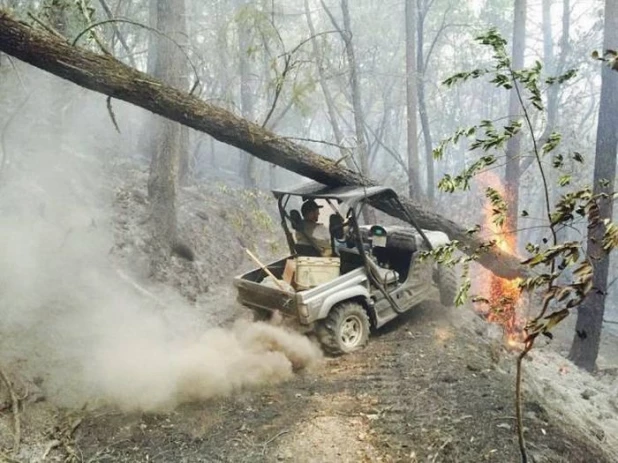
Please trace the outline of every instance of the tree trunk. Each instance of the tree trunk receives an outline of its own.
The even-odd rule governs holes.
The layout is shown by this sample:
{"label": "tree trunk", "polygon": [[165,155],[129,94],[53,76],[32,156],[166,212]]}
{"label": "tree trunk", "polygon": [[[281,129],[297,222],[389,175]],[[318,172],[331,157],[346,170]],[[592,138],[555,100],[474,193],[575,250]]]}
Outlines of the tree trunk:
{"label": "tree trunk", "polygon": [[[557,59],[554,53],[552,28],[551,23],[551,0],[543,0],[543,29],[544,51],[544,63],[546,74],[550,76],[557,76],[563,74],[566,70],[566,60],[570,50],[570,0],[563,0],[562,23],[562,29],[560,42],[560,53]],[[560,97],[560,87],[558,84],[550,85],[547,91],[547,120],[545,128],[543,132],[538,139],[538,145],[541,146],[546,143],[549,137],[556,127],[558,120],[558,108]],[[534,164],[536,160],[534,156],[528,156],[523,158],[520,164],[520,175],[522,175]]]}
{"label": "tree trunk", "polygon": [[[154,127],[151,131],[151,150],[152,154],[148,184],[148,191],[152,212],[153,237],[157,248],[165,253],[177,240],[176,207],[176,192],[179,166],[183,158],[188,158],[186,141],[186,132],[177,122],[157,117],[153,122]],[[155,56],[153,60],[154,76],[176,89],[183,90],[187,87],[186,76],[183,70],[185,66],[184,56],[178,51],[174,43],[166,37],[158,36],[156,41]],[[168,36],[176,39],[181,37],[186,28],[184,10],[184,0],[157,0],[156,17],[156,28]]]}
{"label": "tree trunk", "polygon": [[348,0],[341,0],[341,6],[343,18],[344,30],[340,31],[345,43],[345,49],[349,67],[351,92],[354,116],[355,130],[357,142],[357,151],[360,162],[360,168],[362,175],[368,176],[368,154],[367,143],[365,135],[365,120],[362,105],[361,89],[359,79],[359,72],[352,40],[352,34],[351,21],[349,11]]}
{"label": "tree trunk", "polygon": [[337,118],[337,114],[334,99],[328,85],[325,74],[323,64],[323,58],[318,46],[315,28],[311,16],[308,0],[304,0],[304,6],[306,19],[310,34],[313,54],[315,59],[318,76],[318,80],[324,96],[329,118],[335,139],[340,151],[341,156],[346,164],[350,169],[354,169],[354,164],[352,159],[350,159],[349,154],[343,146],[343,135]]}
{"label": "tree trunk", "polygon": [[411,199],[418,200],[420,197],[420,184],[417,127],[417,92],[416,85],[417,81],[416,62],[416,0],[405,0],[405,7],[406,47],[406,83],[407,105],[407,144],[409,195]]}
{"label": "tree trunk", "polygon": [[[237,20],[237,28],[239,52],[239,69],[238,67],[240,82],[240,107],[243,118],[253,120],[254,115],[253,104],[253,94],[250,81],[251,75],[250,63],[248,57],[250,42],[250,36],[246,25],[243,21]],[[256,173],[255,158],[240,151],[241,161],[241,173],[245,187],[251,189],[257,187]],[[236,4],[240,10],[245,7],[247,2],[243,0],[239,0]]]}
{"label": "tree trunk", "polygon": [[[551,0],[543,0],[542,4],[544,64],[545,74],[549,76],[556,76],[563,73],[568,49],[570,21],[570,0],[563,0],[562,27],[560,46],[560,55],[556,56],[554,50],[552,26]],[[546,106],[547,116],[546,125],[539,142],[543,144],[555,130],[558,122],[558,106],[560,85],[554,84],[547,89],[547,102]],[[551,203],[555,204],[559,201],[562,191],[558,181],[561,174],[559,169],[552,169],[549,173],[550,183],[550,195]],[[556,232],[557,242],[565,242],[569,240],[569,227],[561,227]],[[559,283],[566,284],[570,279],[569,272],[563,272],[558,279]],[[523,174],[525,170],[524,162],[528,163],[534,161],[534,157],[530,156],[520,163],[522,167],[521,173]],[[528,196],[533,198],[538,196]]]}
{"label": "tree trunk", "polygon": [[[606,194],[609,198],[601,198],[597,203],[599,216],[591,216],[588,229],[587,256],[593,266],[593,287],[578,309],[576,331],[570,353],[570,357],[576,365],[589,371],[594,371],[599,349],[608,284],[609,255],[603,248],[603,239],[606,229],[604,220],[612,221],[612,197],[615,182],[618,140],[618,74],[603,65],[594,172],[593,194]],[[604,50],[618,48],[618,3],[614,0],[605,0]]]}
{"label": "tree trunk", "polygon": [[[356,169],[359,170],[361,175],[367,177],[369,174],[369,158],[368,145],[365,133],[365,119],[362,104],[361,87],[359,79],[359,67],[355,55],[354,45],[352,39],[353,36],[349,8],[348,0],[341,0],[341,7],[343,19],[343,30],[339,25],[322,0],[321,3],[328,15],[331,21],[343,39],[348,63],[348,70],[350,78],[350,87],[353,110],[354,124],[357,145],[356,147],[357,155],[360,165],[355,165]],[[368,209],[363,209],[363,217],[367,223],[375,223],[375,218],[372,210]]]}
{"label": "tree trunk", "polygon": [[[319,155],[306,148],[218,107],[204,102],[197,97],[166,85],[161,81],[127,66],[110,56],[98,55],[82,48],[72,46],[59,38],[38,31],[27,25],[16,20],[0,9],[0,50],[30,64],[84,87],[136,105],[169,119],[210,135],[222,142],[240,148],[258,158],[275,164],[324,184],[334,186],[357,185],[376,185],[372,180],[346,168],[334,161]],[[404,207],[414,216],[418,224],[426,229],[443,231],[452,239],[460,241],[466,247],[464,251],[470,254],[479,252],[479,262],[499,276],[510,279],[524,276],[526,272],[516,257],[503,253],[499,249],[479,250],[484,242],[453,221],[423,208],[413,201],[403,198]],[[405,220],[405,216],[401,212],[388,210],[390,214]],[[376,207],[386,211],[387,206],[379,202]]]}
{"label": "tree trunk", "polygon": [[435,200],[435,180],[433,150],[433,146],[425,96],[425,76],[426,70],[424,58],[424,20],[428,10],[427,6],[421,11],[420,6],[421,0],[418,0],[417,23],[418,27],[417,34],[418,41],[417,52],[417,62],[418,78],[417,82],[418,106],[424,142],[426,164],[427,184],[427,197],[431,205]]}
{"label": "tree trunk", "polygon": [[[508,140],[506,150],[505,185],[505,189],[507,204],[506,231],[513,234],[512,242],[514,249],[517,249],[517,236],[519,208],[519,186],[521,174],[520,165],[521,141],[521,132]],[[526,0],[514,0],[513,42],[512,49],[512,61],[511,65],[513,70],[523,69],[524,61],[526,23]],[[509,110],[509,117],[511,121],[520,120],[522,110],[516,89],[514,88],[510,91]]]}

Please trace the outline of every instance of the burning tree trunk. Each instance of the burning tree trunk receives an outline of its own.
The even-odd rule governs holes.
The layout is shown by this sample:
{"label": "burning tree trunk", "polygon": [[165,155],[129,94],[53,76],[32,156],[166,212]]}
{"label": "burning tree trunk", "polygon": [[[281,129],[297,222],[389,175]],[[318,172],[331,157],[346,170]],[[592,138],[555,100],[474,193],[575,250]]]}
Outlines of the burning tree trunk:
{"label": "burning tree trunk", "polygon": [[[376,185],[373,181],[301,146],[234,115],[230,112],[209,104],[185,92],[167,86],[157,79],[129,67],[110,56],[102,56],[74,46],[54,36],[36,31],[32,27],[15,20],[0,8],[0,50],[26,62],[89,89],[126,101],[210,135],[222,142],[242,149],[260,159],[273,163],[324,184],[335,186],[350,185]],[[521,277],[525,272],[518,259],[498,249],[483,250],[484,241],[449,219],[427,210],[410,200],[403,199],[404,205],[422,227],[433,230],[441,230],[465,245],[467,254],[478,253],[480,263],[497,274],[505,278]],[[405,220],[402,214],[397,211],[388,210],[387,212]],[[377,208],[387,209],[385,204],[376,204]]]}
{"label": "burning tree trunk", "polygon": [[[605,220],[611,221],[613,209],[612,193],[614,189],[616,170],[618,138],[618,75],[605,65],[602,70],[602,81],[597,134],[593,191],[595,195],[603,194],[608,196],[597,201],[598,209],[591,215],[588,231],[587,256],[593,264],[593,287],[578,310],[577,315],[576,332],[571,349],[570,357],[577,365],[590,371],[594,370],[599,349],[608,284],[609,256],[604,246],[604,236],[606,231]],[[604,49],[615,49],[618,45],[618,3],[614,0],[606,0],[605,6]]]}
{"label": "burning tree trunk", "polygon": [[[500,325],[503,330],[505,339],[509,344],[517,342],[522,340],[524,324],[524,317],[522,313],[521,294],[518,280],[508,280],[493,274],[485,274],[486,272],[480,271],[476,279],[478,293],[485,295],[486,301],[480,302],[477,306],[478,312],[485,317],[487,321]],[[482,232],[486,239],[495,241],[497,248],[510,254],[516,254],[515,243],[515,235],[508,232],[504,223],[496,222],[493,210],[489,199],[485,206],[484,220]],[[483,188],[491,188],[503,196],[505,195],[505,188],[498,175],[488,171],[479,175],[478,179]]]}

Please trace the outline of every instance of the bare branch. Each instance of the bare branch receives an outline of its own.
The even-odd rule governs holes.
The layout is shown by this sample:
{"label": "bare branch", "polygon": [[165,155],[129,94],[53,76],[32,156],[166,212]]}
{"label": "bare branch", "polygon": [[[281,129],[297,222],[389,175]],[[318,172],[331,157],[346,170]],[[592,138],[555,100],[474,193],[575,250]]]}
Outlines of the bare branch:
{"label": "bare branch", "polygon": [[194,64],[183,47],[175,40],[166,34],[152,27],[130,20],[119,18],[115,18],[97,22],[90,25],[79,33],[72,42],[72,45],[75,46],[81,37],[87,33],[92,29],[101,25],[117,23],[118,22],[130,24],[146,29],[159,35],[169,40],[176,45],[176,47],[180,50],[187,60],[193,70],[195,77],[195,81],[189,94],[193,94],[193,93],[200,83],[199,74]]}
{"label": "bare branch", "polygon": [[[130,49],[126,41],[118,28],[116,23],[112,23],[112,27],[115,35],[118,39],[127,54],[127,57],[132,67],[136,68],[137,66],[136,62]],[[111,10],[107,4],[105,0],[98,0],[101,5],[109,20],[110,19],[114,19],[114,16]]]}

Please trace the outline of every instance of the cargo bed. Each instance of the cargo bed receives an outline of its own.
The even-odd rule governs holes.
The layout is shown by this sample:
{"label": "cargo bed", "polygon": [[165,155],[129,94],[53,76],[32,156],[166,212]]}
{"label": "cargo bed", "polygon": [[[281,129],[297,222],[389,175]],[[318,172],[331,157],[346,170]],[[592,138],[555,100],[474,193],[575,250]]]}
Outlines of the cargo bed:
{"label": "cargo bed", "polygon": [[[260,268],[258,268],[235,278],[234,285],[238,290],[237,301],[241,304],[251,308],[272,311],[278,310],[289,316],[297,317],[296,304],[296,292],[289,291],[285,291],[278,287],[262,284],[262,282],[267,276],[266,272]],[[277,278],[281,279],[287,259],[293,258],[290,256],[267,265],[267,267]]]}

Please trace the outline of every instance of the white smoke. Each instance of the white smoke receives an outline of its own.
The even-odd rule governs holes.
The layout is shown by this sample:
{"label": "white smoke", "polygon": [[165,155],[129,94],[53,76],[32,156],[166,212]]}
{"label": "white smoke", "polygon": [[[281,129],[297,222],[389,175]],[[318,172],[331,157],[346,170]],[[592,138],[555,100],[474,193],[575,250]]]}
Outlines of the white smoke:
{"label": "white smoke", "polygon": [[[80,124],[92,124],[87,108],[89,102],[96,101],[98,117],[106,117],[103,97],[90,94],[80,101],[80,108],[69,121],[71,129],[62,137],[56,137],[51,128],[47,134],[36,129],[41,102],[46,94],[40,93],[35,99],[38,105],[23,108],[25,122],[11,133],[9,147],[13,161],[0,186],[0,363],[18,365],[23,375],[39,378],[48,397],[64,405],[78,406],[86,402],[115,404],[126,409],[149,410],[172,407],[180,402],[233,393],[243,388],[276,382],[290,377],[295,369],[309,366],[320,358],[320,350],[303,336],[270,325],[241,323],[229,329],[206,326],[203,307],[192,307],[169,290],[158,291],[159,302],[143,297],[130,282],[120,276],[118,265],[109,254],[114,241],[112,223],[112,192],[103,176],[102,161],[108,153],[94,142],[98,134],[80,129]],[[105,121],[106,137],[114,137],[109,121]]]}

